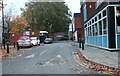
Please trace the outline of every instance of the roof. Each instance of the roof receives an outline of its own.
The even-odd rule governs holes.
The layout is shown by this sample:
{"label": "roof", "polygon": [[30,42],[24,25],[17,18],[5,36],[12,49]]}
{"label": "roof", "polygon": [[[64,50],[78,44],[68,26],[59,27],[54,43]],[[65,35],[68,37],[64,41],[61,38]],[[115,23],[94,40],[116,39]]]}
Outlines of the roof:
{"label": "roof", "polygon": [[80,17],[80,13],[74,13],[74,17]]}
{"label": "roof", "polygon": [[49,33],[46,31],[40,31],[40,33]]}
{"label": "roof", "polygon": [[72,32],[75,32],[82,29],[81,28],[81,27],[77,28]]}

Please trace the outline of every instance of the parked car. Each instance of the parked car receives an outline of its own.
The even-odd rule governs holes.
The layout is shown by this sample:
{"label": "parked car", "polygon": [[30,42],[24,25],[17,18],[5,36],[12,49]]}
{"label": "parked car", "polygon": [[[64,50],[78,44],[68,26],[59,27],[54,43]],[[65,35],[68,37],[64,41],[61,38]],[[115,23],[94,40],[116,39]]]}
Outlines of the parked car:
{"label": "parked car", "polygon": [[17,42],[18,42],[18,46],[21,48],[22,47],[32,47],[32,43],[31,42],[30,37],[26,36],[21,36]]}
{"label": "parked car", "polygon": [[37,45],[35,46],[40,45],[40,40],[36,37],[30,37],[32,45]]}
{"label": "parked car", "polygon": [[51,38],[46,38],[44,41],[45,44],[49,44],[53,43],[53,39]]}

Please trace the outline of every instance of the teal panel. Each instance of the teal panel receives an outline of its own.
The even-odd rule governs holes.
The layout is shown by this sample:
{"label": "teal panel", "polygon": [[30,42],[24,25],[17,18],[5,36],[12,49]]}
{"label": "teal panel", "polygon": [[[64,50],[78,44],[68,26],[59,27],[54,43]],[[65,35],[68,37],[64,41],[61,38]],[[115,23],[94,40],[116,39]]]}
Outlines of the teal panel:
{"label": "teal panel", "polygon": [[99,45],[97,45],[98,43],[98,37],[94,37],[94,45],[97,46]]}
{"label": "teal panel", "polygon": [[88,37],[88,42],[86,43],[90,44],[90,37]]}
{"label": "teal panel", "polygon": [[102,48],[102,36],[99,36],[98,39],[98,46],[101,46]]}
{"label": "teal panel", "polygon": [[120,48],[120,35],[117,35],[117,48]]}
{"label": "teal panel", "polygon": [[107,36],[103,36],[103,43],[102,47],[108,48],[107,43],[108,43]]}

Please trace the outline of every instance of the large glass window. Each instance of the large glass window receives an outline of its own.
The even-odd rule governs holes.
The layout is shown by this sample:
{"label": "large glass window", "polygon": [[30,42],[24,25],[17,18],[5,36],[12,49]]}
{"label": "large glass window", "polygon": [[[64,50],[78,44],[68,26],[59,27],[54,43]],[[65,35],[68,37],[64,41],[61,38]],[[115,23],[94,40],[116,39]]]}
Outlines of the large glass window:
{"label": "large glass window", "polygon": [[92,29],[93,37],[95,35],[94,30],[94,26],[93,24]]}
{"label": "large glass window", "polygon": [[98,34],[98,30],[97,23],[96,23],[94,28],[95,28],[94,32],[95,34],[93,35],[97,36]]}
{"label": "large glass window", "polygon": [[97,21],[97,17],[95,17],[95,21]]}
{"label": "large glass window", "polygon": [[90,27],[88,27],[88,36],[90,36]]}
{"label": "large glass window", "polygon": [[89,22],[88,25],[89,26],[90,26]]}
{"label": "large glass window", "polygon": [[106,16],[106,10],[104,10],[103,13],[103,17]]}
{"label": "large glass window", "polygon": [[101,13],[98,15],[99,19],[101,19]]}
{"label": "large glass window", "polygon": [[103,34],[107,34],[107,18],[106,18],[104,19],[103,20]]}
{"label": "large glass window", "polygon": [[90,36],[92,36],[92,32],[91,27],[90,25]]}
{"label": "large glass window", "polygon": [[102,35],[102,21],[99,21],[99,35]]}
{"label": "large glass window", "polygon": [[92,19],[92,23],[94,23],[94,19]]}
{"label": "large glass window", "polygon": [[88,28],[86,28],[86,35],[88,38]]}
{"label": "large glass window", "polygon": [[[108,26],[107,21],[107,10],[106,9],[102,11],[100,13],[94,17],[94,20],[93,18],[89,20],[89,25],[88,32],[88,36],[92,36],[105,35],[109,32],[107,32],[108,27],[107,29]],[[119,22],[117,27],[120,34],[120,26],[119,28],[120,24],[120,21],[117,22]],[[120,20],[120,19],[119,18],[119,20]]]}
{"label": "large glass window", "polygon": [[90,20],[90,24],[91,26],[91,22]]}

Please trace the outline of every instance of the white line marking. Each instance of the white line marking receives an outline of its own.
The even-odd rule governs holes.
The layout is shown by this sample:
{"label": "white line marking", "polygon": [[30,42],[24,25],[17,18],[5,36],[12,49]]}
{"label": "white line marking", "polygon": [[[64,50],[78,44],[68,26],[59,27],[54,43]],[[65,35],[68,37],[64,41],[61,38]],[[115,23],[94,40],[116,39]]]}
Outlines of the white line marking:
{"label": "white line marking", "polygon": [[40,53],[39,57],[40,56],[48,50],[46,50],[41,53]]}
{"label": "white line marking", "polygon": [[61,55],[57,55],[58,58],[62,58]]}
{"label": "white line marking", "polygon": [[33,54],[25,57],[26,58],[33,58],[35,56],[34,52]]}
{"label": "white line marking", "polygon": [[23,55],[21,54],[17,56],[21,57]]}
{"label": "white line marking", "polygon": [[51,63],[49,62],[51,62],[57,58],[62,58],[61,55],[57,55],[56,57],[46,62],[43,66],[45,66],[49,64]]}

